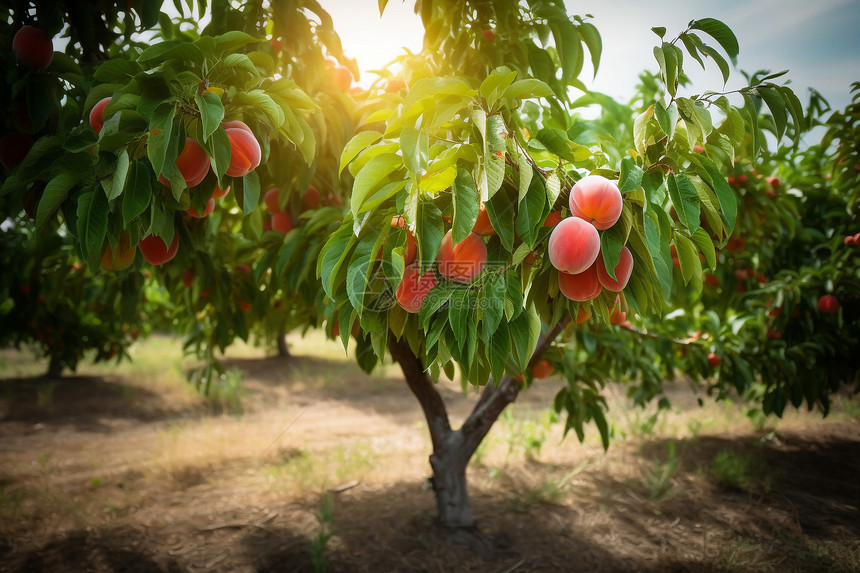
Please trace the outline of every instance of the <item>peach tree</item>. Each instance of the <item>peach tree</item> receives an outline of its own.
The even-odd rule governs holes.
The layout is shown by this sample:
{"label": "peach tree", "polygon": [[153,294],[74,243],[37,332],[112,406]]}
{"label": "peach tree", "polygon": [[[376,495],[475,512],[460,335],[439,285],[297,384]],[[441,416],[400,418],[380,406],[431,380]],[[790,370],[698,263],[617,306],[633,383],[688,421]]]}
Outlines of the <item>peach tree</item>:
{"label": "peach tree", "polygon": [[[399,364],[426,417],[434,449],[430,459],[440,524],[450,528],[473,527],[466,485],[466,464],[501,412],[533,379],[535,366],[545,359],[569,381],[555,398],[555,408],[567,414],[567,428],[583,438],[583,424],[595,422],[606,446],[610,432],[599,387],[614,369],[615,359],[590,332],[592,323],[629,326],[628,314],[646,320],[663,315],[677,291],[702,291],[702,265],[717,268],[715,244],[725,245],[739,216],[737,198],[726,177],[746,136],[756,130],[751,118],[724,93],[709,92],[685,97],[684,54],[703,65],[706,59],[715,62],[726,80],[739,48],[734,34],[717,19],[695,20],[674,39],[665,39],[665,29],[653,29],[661,41],[654,49],[661,88],[639,113],[622,119],[623,130],[604,131],[606,117],[593,122],[574,112],[569,88],[577,87],[587,53],[596,72],[602,47],[599,33],[587,19],[569,16],[560,2],[465,4],[454,10],[444,2],[416,2],[426,30],[424,51],[400,58],[402,83],[378,96],[386,104],[365,115],[360,132],[346,145],[339,166],[354,177],[348,215],[323,248],[317,268],[342,340],[346,344],[354,323],[361,325],[356,351],[359,364],[368,370],[387,356]],[[443,400],[433,384],[443,374],[453,379],[457,369],[464,384],[483,389],[473,410],[459,429],[452,429]],[[791,89],[764,79],[740,92],[741,102],[762,100],[783,120],[799,126],[803,112]],[[593,103],[605,103],[608,98],[587,93]],[[672,266],[672,246],[676,246],[679,266]]]}

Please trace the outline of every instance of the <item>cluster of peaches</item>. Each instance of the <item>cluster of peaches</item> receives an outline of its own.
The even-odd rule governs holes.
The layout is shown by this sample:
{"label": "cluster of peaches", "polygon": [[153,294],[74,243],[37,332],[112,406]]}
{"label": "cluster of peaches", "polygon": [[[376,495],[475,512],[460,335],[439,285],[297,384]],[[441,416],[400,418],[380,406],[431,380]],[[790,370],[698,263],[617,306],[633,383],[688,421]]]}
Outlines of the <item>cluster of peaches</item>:
{"label": "cluster of peaches", "polygon": [[[605,289],[620,293],[629,281],[633,267],[633,256],[626,246],[622,248],[619,262],[614,269],[615,279],[608,273],[601,255],[599,230],[609,229],[619,220],[622,209],[622,196],[616,184],[601,176],[589,175],[575,184],[570,193],[570,209],[573,216],[563,219],[555,212],[547,216],[546,226],[556,225],[549,238],[548,253],[551,264],[559,271],[559,286],[562,293],[571,300],[583,302],[596,298]],[[448,231],[443,238],[436,259],[436,269],[440,278],[466,283],[470,282],[482,271],[487,259],[487,250],[484,237],[496,234],[490,222],[485,206],[481,205],[477,220],[471,232],[465,239],[454,245],[452,231]],[[406,312],[417,313],[427,295],[438,283],[437,275],[433,268],[422,270],[415,260],[417,252],[414,238],[407,228],[407,242],[404,257],[405,271],[394,298]],[[405,222],[402,216],[392,219],[392,226],[403,228]],[[624,317],[618,316],[623,323]]]}
{"label": "cluster of peaches", "polygon": [[626,286],[632,274],[634,257],[626,246],[622,247],[619,261],[614,270],[614,280],[608,273],[603,259],[598,231],[611,228],[620,218],[623,204],[621,193],[615,183],[599,175],[589,175],[577,182],[570,191],[569,202],[572,216],[562,220],[553,230],[548,243],[548,255],[551,263],[559,272],[559,289],[569,299],[580,302],[590,301],[600,295],[604,288],[613,292],[621,292]]}
{"label": "cluster of peaches", "polygon": [[[101,267],[106,270],[117,271],[128,268],[132,263],[138,248],[147,262],[154,265],[160,265],[173,259],[178,251],[178,235],[174,234],[174,238],[170,245],[166,244],[163,239],[154,235],[145,236],[136,246],[130,244],[129,232],[122,231],[116,250],[108,244],[101,260]],[[261,160],[261,148],[250,128],[243,121],[231,121],[220,124],[227,134],[231,149],[230,163],[225,174],[232,177],[241,177],[256,169]],[[186,137],[185,143],[176,160],[176,165],[186,184],[190,188],[200,185],[211,169],[210,159],[203,147],[191,137]],[[230,188],[222,189],[216,184],[211,196],[207,201],[202,213],[193,207],[186,209],[189,216],[196,218],[202,218],[211,214],[215,207],[215,199],[222,198],[229,192]],[[104,123],[104,112],[111,100],[110,96],[98,102],[90,112],[89,121],[92,128],[98,133],[102,130]],[[160,174],[158,182],[170,188],[170,181]]]}

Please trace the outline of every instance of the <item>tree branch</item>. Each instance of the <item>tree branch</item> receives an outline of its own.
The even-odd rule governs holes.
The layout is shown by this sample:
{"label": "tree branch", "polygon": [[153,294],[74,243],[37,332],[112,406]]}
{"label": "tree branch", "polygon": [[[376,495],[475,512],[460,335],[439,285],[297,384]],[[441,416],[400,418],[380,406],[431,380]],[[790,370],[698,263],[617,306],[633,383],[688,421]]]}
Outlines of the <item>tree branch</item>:
{"label": "tree branch", "polygon": [[429,376],[425,371],[419,358],[415,356],[406,339],[396,340],[393,334],[390,334],[388,347],[392,357],[400,366],[408,386],[419,402],[421,406],[427,421],[434,452],[440,452],[450,437],[452,432],[445,404]]}
{"label": "tree branch", "polygon": [[[507,405],[515,401],[523,385],[522,381],[506,375],[493,390],[489,383],[470,415],[463,424],[459,431],[462,437],[463,454],[468,459],[474,452],[501,413]],[[540,359],[561,331],[566,327],[570,320],[568,315],[551,329],[542,335],[528,365],[529,369]]]}

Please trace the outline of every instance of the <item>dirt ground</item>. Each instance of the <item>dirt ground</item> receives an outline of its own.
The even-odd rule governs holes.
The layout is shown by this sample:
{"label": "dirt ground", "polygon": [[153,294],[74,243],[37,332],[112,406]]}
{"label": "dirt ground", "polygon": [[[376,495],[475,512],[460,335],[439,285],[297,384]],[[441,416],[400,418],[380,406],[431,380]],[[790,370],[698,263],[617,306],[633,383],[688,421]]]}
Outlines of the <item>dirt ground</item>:
{"label": "dirt ground", "polygon": [[[824,421],[818,414],[793,414],[778,423],[752,424],[737,404],[696,406],[696,397],[684,383],[672,387],[674,410],[659,417],[652,411],[612,409],[615,440],[605,453],[594,431],[581,445],[574,436],[561,440],[563,423],[545,412],[560,381],[552,379],[523,394],[522,401],[499,421],[469,469],[470,491],[482,543],[469,547],[442,537],[433,525],[434,500],[427,486],[429,443],[417,404],[392,367],[368,377],[341,354],[309,353],[296,341],[290,360],[252,354],[226,359],[227,367],[242,372],[241,389],[221,396],[229,411],[219,412],[179,382],[168,382],[155,366],[82,369],[81,375],[52,380],[0,371],[0,571],[257,572],[325,570],[339,572],[439,571],[511,572],[542,571],[860,571],[860,408],[851,400]],[[455,422],[465,416],[476,397],[464,396],[457,384],[440,387]],[[0,365],[14,363],[20,357],[3,350]],[[623,403],[623,388],[609,389],[612,399]]]}

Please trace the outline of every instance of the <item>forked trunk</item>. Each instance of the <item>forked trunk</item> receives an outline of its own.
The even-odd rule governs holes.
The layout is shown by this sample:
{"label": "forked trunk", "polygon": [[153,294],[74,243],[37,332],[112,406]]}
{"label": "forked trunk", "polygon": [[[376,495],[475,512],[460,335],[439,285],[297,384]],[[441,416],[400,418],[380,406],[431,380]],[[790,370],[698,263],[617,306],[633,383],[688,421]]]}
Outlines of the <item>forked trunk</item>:
{"label": "forked trunk", "polygon": [[[505,407],[515,401],[523,383],[506,375],[496,386],[492,381],[486,386],[473,410],[460,429],[455,430],[451,428],[445,404],[420,360],[414,353],[405,339],[397,340],[391,335],[388,346],[392,357],[400,366],[408,386],[420,403],[428,425],[433,449],[429,459],[432,471],[432,481],[438,512],[438,523],[442,528],[455,532],[475,529],[475,524],[467,488],[466,468],[471,457]],[[563,321],[542,337],[530,361],[530,367],[538,360],[567,322]]]}

